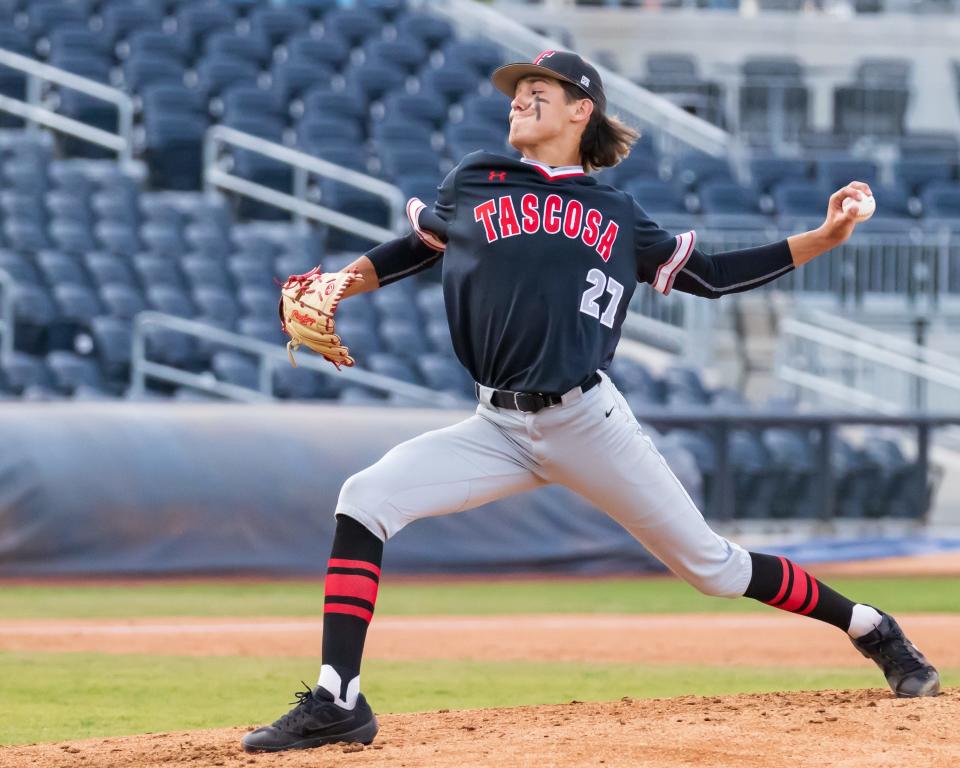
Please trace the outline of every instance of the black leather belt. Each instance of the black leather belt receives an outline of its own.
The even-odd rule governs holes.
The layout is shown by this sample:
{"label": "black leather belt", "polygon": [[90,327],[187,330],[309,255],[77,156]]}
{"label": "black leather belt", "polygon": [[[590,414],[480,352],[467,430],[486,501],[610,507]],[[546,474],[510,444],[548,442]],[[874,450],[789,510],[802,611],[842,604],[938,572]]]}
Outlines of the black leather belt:
{"label": "black leather belt", "polygon": [[[494,390],[491,395],[491,405],[498,408],[520,411],[526,413],[536,413],[545,408],[561,404],[563,395],[540,393],[516,392],[505,390]],[[584,394],[598,384],[601,380],[599,373],[594,373],[579,387]],[[480,399],[480,385],[475,383],[475,392],[478,399]]]}

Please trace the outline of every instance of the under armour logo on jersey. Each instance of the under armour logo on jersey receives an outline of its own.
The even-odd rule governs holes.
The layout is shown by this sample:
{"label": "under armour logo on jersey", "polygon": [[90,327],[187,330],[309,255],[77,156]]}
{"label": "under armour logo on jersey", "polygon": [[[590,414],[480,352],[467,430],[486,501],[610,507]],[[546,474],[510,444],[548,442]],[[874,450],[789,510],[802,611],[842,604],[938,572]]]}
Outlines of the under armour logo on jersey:
{"label": "under armour logo on jersey", "polygon": [[498,181],[502,182],[505,181],[506,175],[506,171],[490,171],[488,178],[488,181]]}
{"label": "under armour logo on jersey", "polygon": [[553,56],[557,52],[554,50],[545,50],[539,54],[533,62],[534,66],[540,64],[543,59],[548,58]]}

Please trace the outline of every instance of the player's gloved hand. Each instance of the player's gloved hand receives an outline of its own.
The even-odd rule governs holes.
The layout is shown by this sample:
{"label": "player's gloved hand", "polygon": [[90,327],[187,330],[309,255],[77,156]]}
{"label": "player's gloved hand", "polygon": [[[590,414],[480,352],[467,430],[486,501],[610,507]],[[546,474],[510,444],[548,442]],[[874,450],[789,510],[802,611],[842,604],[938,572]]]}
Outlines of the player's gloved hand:
{"label": "player's gloved hand", "polygon": [[447,223],[429,209],[419,198],[413,197],[406,203],[406,213],[412,227],[420,239],[429,247],[437,251],[444,251],[446,247],[447,235]]}
{"label": "player's gloved hand", "polygon": [[868,196],[872,196],[872,192],[868,184],[858,181],[853,181],[844,187],[833,193],[829,199],[827,214],[822,229],[829,239],[833,246],[841,244],[850,238],[857,223],[857,211],[855,207],[847,211],[843,211],[843,203],[846,198],[852,197],[858,201]]}
{"label": "player's gloved hand", "polygon": [[324,274],[319,266],[302,275],[291,275],[282,286],[279,304],[279,312],[282,330],[290,336],[287,348],[291,364],[296,367],[293,352],[304,344],[338,367],[354,365],[354,361],[349,355],[349,349],[341,344],[341,339],[335,334],[334,315],[338,305],[348,287],[364,280],[358,271],[345,271]]}

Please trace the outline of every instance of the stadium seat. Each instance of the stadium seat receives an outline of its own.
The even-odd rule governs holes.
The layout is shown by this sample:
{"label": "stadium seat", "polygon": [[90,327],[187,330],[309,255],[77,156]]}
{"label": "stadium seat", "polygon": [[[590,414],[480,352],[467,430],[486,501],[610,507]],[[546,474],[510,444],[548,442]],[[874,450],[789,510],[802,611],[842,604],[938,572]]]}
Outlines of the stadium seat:
{"label": "stadium seat", "polygon": [[377,352],[364,355],[365,367],[376,373],[409,383],[420,384],[420,378],[411,363],[395,355],[384,352]]}
{"label": "stadium seat", "polygon": [[254,390],[259,390],[259,368],[255,360],[248,355],[231,351],[219,351],[214,354],[211,361],[211,368],[218,380],[241,387]]}
{"label": "stadium seat", "polygon": [[703,154],[696,153],[682,156],[675,161],[673,169],[673,180],[688,189],[693,188],[707,182],[734,182],[728,160]]}
{"label": "stadium seat", "polygon": [[95,285],[99,288],[111,284],[135,285],[135,279],[126,259],[96,252],[85,253],[82,258],[87,271],[91,276]]}
{"label": "stadium seat", "polygon": [[199,286],[191,290],[191,296],[194,304],[199,310],[199,320],[206,322],[226,330],[233,330],[237,324],[241,311],[240,305],[233,291],[217,285]]}
{"label": "stadium seat", "polygon": [[425,90],[435,93],[446,99],[448,103],[458,102],[477,91],[481,81],[477,76],[474,70],[465,66],[447,66],[428,70],[421,77],[421,87]]}
{"label": "stadium seat", "polygon": [[53,383],[56,389],[65,394],[72,394],[79,386],[85,386],[98,390],[103,390],[106,386],[99,368],[94,360],[68,351],[58,350],[49,353],[46,357],[46,363],[52,375]]}
{"label": "stadium seat", "polygon": [[216,31],[232,28],[235,20],[235,14],[228,6],[221,4],[199,4],[187,6],[179,10],[176,15],[176,33],[185,51],[192,52],[198,49],[201,40]]}
{"label": "stadium seat", "polygon": [[400,357],[410,360],[414,360],[419,356],[429,353],[428,341],[424,336],[421,326],[417,323],[391,318],[382,322],[379,327],[379,334],[387,350]]}
{"label": "stadium seat", "polygon": [[147,125],[145,156],[153,182],[164,189],[195,189],[199,188],[202,166],[202,140],[207,127],[207,119],[194,115],[178,115],[156,118]]}
{"label": "stadium seat", "polygon": [[286,45],[290,61],[308,61],[336,71],[341,70],[346,64],[350,57],[350,43],[345,39],[335,34],[326,32],[323,36],[318,38],[308,34],[296,35],[288,40]]}
{"label": "stadium seat", "polygon": [[314,143],[321,143],[328,141],[349,143],[350,142],[360,143],[363,139],[361,127],[356,121],[350,119],[333,117],[326,118],[310,117],[301,121],[297,128],[298,143],[302,146],[308,146]]}
{"label": "stadium seat", "polygon": [[79,4],[62,3],[55,0],[41,0],[37,2],[31,2],[26,10],[26,26],[24,31],[34,39],[48,36],[52,30],[61,25],[73,24],[80,25],[86,22],[84,8]]}
{"label": "stadium seat", "polygon": [[474,384],[469,375],[457,361],[445,355],[432,353],[424,353],[417,356],[416,361],[420,374],[426,386],[439,391],[445,391],[474,397]]}
{"label": "stadium seat", "polygon": [[22,394],[25,389],[35,386],[53,388],[53,377],[42,359],[19,351],[15,351],[0,361],[0,367],[8,387],[16,394]]}
{"label": "stadium seat", "polygon": [[196,313],[195,307],[186,292],[170,285],[147,285],[146,294],[152,309],[164,313],[184,318],[192,318]]}
{"label": "stadium seat", "polygon": [[760,212],[757,199],[751,191],[733,182],[711,181],[701,187],[698,192],[702,210],[707,213],[714,214],[756,214]]}
{"label": "stadium seat", "polygon": [[[374,123],[372,127],[373,139],[380,144],[386,146],[399,147],[408,145],[420,151],[429,151],[424,148],[430,146],[432,132],[431,127],[423,123],[399,117],[391,117]],[[435,155],[430,165],[437,165],[437,159]]]}
{"label": "stadium seat", "polygon": [[329,69],[318,63],[300,59],[277,62],[273,67],[271,77],[271,88],[280,103],[288,105],[294,100],[301,99],[309,92],[318,86],[322,87],[328,84],[334,76],[333,70]]}
{"label": "stadium seat", "polygon": [[804,159],[796,158],[768,157],[759,157],[751,160],[750,165],[751,178],[755,189],[761,193],[767,193],[777,184],[787,181],[802,181],[808,179],[810,175],[810,163]]}
{"label": "stadium seat", "polygon": [[77,285],[81,287],[87,287],[89,282],[81,261],[62,252],[52,251],[43,251],[35,255],[36,263],[49,286],[62,285]]}
{"label": "stadium seat", "polygon": [[291,400],[303,400],[335,397],[339,389],[335,381],[315,371],[301,368],[295,369],[289,366],[278,366],[273,369],[273,380],[274,394],[279,398]]}
{"label": "stadium seat", "polygon": [[455,32],[451,24],[435,15],[423,12],[413,12],[402,15],[396,22],[396,27],[399,34],[418,37],[429,49],[437,49],[455,38]]}
{"label": "stadium seat", "polygon": [[473,124],[488,124],[503,131],[508,127],[508,117],[510,110],[510,100],[505,96],[499,93],[487,95],[478,93],[465,98],[461,106],[463,110],[464,121]]}
{"label": "stadium seat", "polygon": [[415,37],[401,37],[393,40],[371,40],[364,45],[364,54],[369,60],[383,63],[389,66],[394,66],[408,73],[412,73],[422,66],[427,57],[427,52],[421,41]]}
{"label": "stadium seat", "polygon": [[184,281],[176,261],[169,257],[147,253],[135,256],[132,260],[132,265],[141,285],[148,289],[161,286],[179,288],[184,285]]}
{"label": "stadium seat", "polygon": [[642,208],[649,213],[655,214],[670,213],[686,213],[687,211],[683,196],[676,188],[664,182],[655,180],[639,178],[628,181],[622,189],[635,198]]}
{"label": "stadium seat", "polygon": [[264,287],[250,286],[239,286],[238,291],[238,300],[246,317],[268,319],[279,323],[277,312],[278,299],[276,291]]}
{"label": "stadium seat", "polygon": [[366,120],[367,114],[367,102],[360,94],[349,92],[335,92],[324,89],[315,88],[304,94],[303,103],[303,120],[313,117],[330,118],[340,118],[358,121]]}
{"label": "stadium seat", "polygon": [[239,34],[234,31],[217,31],[204,38],[204,49],[206,57],[211,59],[220,58],[233,58],[250,62],[261,70],[271,60],[272,54],[272,47],[269,39],[255,34]]}
{"label": "stadium seat", "polygon": [[383,321],[404,321],[415,323],[420,322],[420,316],[415,303],[399,288],[400,282],[390,290],[383,290],[372,293],[372,302]]}
{"label": "stadium seat", "polygon": [[404,85],[405,75],[394,67],[375,61],[370,61],[349,66],[345,73],[347,90],[359,92],[368,102],[381,99],[391,92],[398,90]]}
{"label": "stadium seat", "polygon": [[99,287],[100,297],[109,315],[120,319],[129,320],[133,319],[138,313],[147,309],[147,304],[137,287],[124,283],[110,283]]}
{"label": "stadium seat", "polygon": [[384,106],[387,117],[398,117],[404,119],[426,123],[436,127],[443,126],[448,120],[447,106],[444,101],[429,93],[420,92],[416,94],[394,93],[387,97],[384,102]]}
{"label": "stadium seat", "polygon": [[310,27],[310,16],[302,9],[287,7],[255,7],[249,15],[248,19],[251,35],[266,39],[272,47],[283,44],[288,38]]}
{"label": "stadium seat", "polygon": [[171,60],[180,66],[184,63],[185,55],[181,39],[172,34],[153,29],[142,29],[131,34],[128,41],[128,59],[146,58]]}
{"label": "stadium seat", "polygon": [[356,8],[339,8],[328,13],[324,17],[324,28],[346,41],[350,45],[356,47],[366,40],[380,33],[382,23],[376,14]]}
{"label": "stadium seat", "polygon": [[960,216],[960,184],[952,183],[930,183],[920,197],[925,217],[948,218],[955,218]]}
{"label": "stadium seat", "polygon": [[168,57],[162,57],[155,54],[130,56],[123,64],[123,82],[126,90],[140,92],[148,86],[156,84],[166,84],[183,85],[185,71],[183,65],[178,61]]}
{"label": "stadium seat", "polygon": [[125,0],[114,0],[108,4],[104,4],[100,17],[100,33],[111,46],[131,37],[135,30],[146,28],[159,27],[162,19],[162,13],[160,9],[148,4],[138,3],[132,4]]}
{"label": "stadium seat", "polygon": [[662,401],[662,388],[647,368],[637,360],[622,355],[614,358],[607,371],[610,378],[621,392],[633,395],[640,394],[649,402],[654,403]]}
{"label": "stadium seat", "polygon": [[36,283],[39,279],[39,274],[32,260],[28,256],[4,249],[0,249],[0,271],[5,271],[18,283],[27,284]]}
{"label": "stadium seat", "polygon": [[481,40],[452,40],[443,47],[444,62],[455,63],[472,67],[482,77],[489,77],[495,69],[504,62],[504,55],[502,50],[492,43]]}
{"label": "stadium seat", "polygon": [[821,216],[825,214],[828,196],[817,184],[810,182],[788,182],[779,183],[773,190],[773,198],[777,214],[782,216],[799,217],[810,217]]}

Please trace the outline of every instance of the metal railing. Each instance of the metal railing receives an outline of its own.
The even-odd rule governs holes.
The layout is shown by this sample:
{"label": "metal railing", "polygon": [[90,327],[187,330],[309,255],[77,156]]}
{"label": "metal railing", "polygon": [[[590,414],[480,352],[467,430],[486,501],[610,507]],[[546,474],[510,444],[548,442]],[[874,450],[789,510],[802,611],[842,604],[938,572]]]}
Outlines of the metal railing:
{"label": "metal railing", "polygon": [[[122,91],[7,50],[0,49],[0,65],[22,72],[26,75],[26,101],[0,94],[0,110],[13,114],[29,122],[61,132],[116,152],[121,163],[130,163],[133,155],[133,122],[134,110],[132,98]],[[42,86],[44,82],[75,90],[115,106],[117,110],[117,133],[112,133],[60,114],[42,104]]]}
{"label": "metal railing", "polygon": [[[405,223],[405,197],[397,187],[357,171],[222,125],[210,127],[206,134],[204,144],[204,186],[207,191],[215,189],[227,190],[288,211],[301,221],[308,219],[359,235],[378,243],[394,238]],[[389,228],[385,228],[307,199],[310,175],[322,177],[363,191],[386,202],[390,213]],[[222,152],[231,148],[255,153],[290,167],[293,179],[293,194],[283,192],[238,176],[223,167],[220,161]]]}
{"label": "metal railing", "polygon": [[771,415],[743,412],[719,412],[714,409],[693,414],[672,413],[659,409],[654,411],[635,411],[637,419],[659,430],[688,429],[711,436],[715,453],[715,462],[705,504],[711,519],[725,521],[744,517],[738,514],[733,461],[731,457],[730,437],[735,430],[759,431],[774,428],[806,433],[813,436],[815,461],[814,485],[806,490],[813,493],[813,507],[816,519],[829,520],[835,516],[838,504],[837,476],[833,454],[837,430],[843,427],[871,426],[915,429],[916,439],[916,454],[913,465],[917,474],[923,481],[925,492],[914,501],[920,513],[914,519],[923,520],[932,505],[934,487],[930,457],[931,432],[935,429],[960,425],[960,414],[903,414],[898,416],[825,412],[783,415]]}
{"label": "metal railing", "polygon": [[911,341],[872,329],[829,313],[808,312],[785,320],[780,325],[780,345],[777,352],[776,373],[779,379],[806,395],[808,400],[841,404],[860,409],[892,414],[914,411],[955,409],[960,399],[960,360]]}
{"label": "metal railing", "polygon": [[677,355],[686,362],[701,366],[709,365],[711,361],[712,345],[711,339],[716,319],[717,307],[716,303],[693,295],[674,292],[665,297],[646,286],[638,286],[631,303],[623,324],[623,334],[625,338],[641,342]]}
{"label": "metal railing", "polygon": [[14,349],[15,307],[14,295],[15,289],[15,282],[11,275],[4,270],[0,270],[0,360],[7,360],[12,354]]}
{"label": "metal railing", "polygon": [[[727,156],[731,150],[732,138],[727,132],[688,113],[668,100],[640,87],[629,80],[603,67],[598,67],[611,110],[629,122],[648,131],[656,137],[659,149],[668,154],[675,153],[678,147],[693,148],[715,156]],[[540,52],[546,50],[565,50],[565,45],[535,32],[496,10],[474,0],[423,0],[423,4],[431,11],[443,16],[452,22],[463,36],[481,36],[497,44],[521,60],[531,60]]]}
{"label": "metal railing", "polygon": [[[131,357],[131,396],[140,397],[145,395],[147,379],[153,379],[201,391],[227,399],[248,402],[270,401],[274,399],[273,371],[278,365],[290,366],[285,347],[199,322],[147,310],[136,316],[133,329]],[[151,331],[173,332],[195,338],[206,344],[244,353],[258,359],[258,388],[253,389],[217,380],[210,374],[195,373],[148,359],[148,338]],[[446,392],[440,392],[358,368],[343,368],[338,371],[328,362],[303,350],[297,360],[298,367],[381,392],[392,394],[432,407],[464,405],[462,400]]]}

